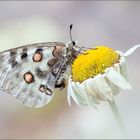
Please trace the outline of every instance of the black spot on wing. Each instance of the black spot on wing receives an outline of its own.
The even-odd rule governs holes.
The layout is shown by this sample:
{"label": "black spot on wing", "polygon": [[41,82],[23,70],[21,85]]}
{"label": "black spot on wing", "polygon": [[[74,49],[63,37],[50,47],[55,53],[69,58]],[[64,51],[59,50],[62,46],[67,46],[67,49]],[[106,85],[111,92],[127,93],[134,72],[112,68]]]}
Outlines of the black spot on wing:
{"label": "black spot on wing", "polygon": [[16,55],[17,53],[16,49],[12,49],[10,52],[10,56],[12,57]]}
{"label": "black spot on wing", "polygon": [[10,52],[10,56],[9,63],[11,64],[12,68],[16,66],[18,63],[16,60],[17,52],[17,50],[16,49],[12,49]]}
{"label": "black spot on wing", "polygon": [[21,59],[23,59],[27,58],[28,54],[27,53],[23,53],[21,56]]}
{"label": "black spot on wing", "polygon": [[23,59],[27,58],[28,54],[27,52],[28,50],[27,46],[26,48],[25,46],[22,50],[21,59]]}
{"label": "black spot on wing", "polygon": [[29,50],[28,49],[27,47],[23,47],[22,52],[25,53]]}
{"label": "black spot on wing", "polygon": [[42,52],[44,50],[41,48],[39,48],[35,51],[38,52]]}
{"label": "black spot on wing", "polygon": [[11,61],[12,68],[16,66],[17,64],[18,66],[18,62],[16,61]]}
{"label": "black spot on wing", "polygon": [[35,71],[37,77],[41,79],[45,78],[47,76],[48,72],[49,71],[43,71],[39,68],[36,68]]}

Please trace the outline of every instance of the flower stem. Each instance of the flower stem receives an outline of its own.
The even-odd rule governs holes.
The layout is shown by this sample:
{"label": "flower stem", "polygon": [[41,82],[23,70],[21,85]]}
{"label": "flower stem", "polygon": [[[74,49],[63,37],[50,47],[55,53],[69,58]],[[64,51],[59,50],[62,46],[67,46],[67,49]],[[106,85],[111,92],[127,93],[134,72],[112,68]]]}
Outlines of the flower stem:
{"label": "flower stem", "polygon": [[123,121],[121,117],[120,113],[115,102],[115,100],[111,101],[108,100],[109,104],[114,115],[119,127],[123,137],[126,138],[127,137],[126,130],[124,126]]}

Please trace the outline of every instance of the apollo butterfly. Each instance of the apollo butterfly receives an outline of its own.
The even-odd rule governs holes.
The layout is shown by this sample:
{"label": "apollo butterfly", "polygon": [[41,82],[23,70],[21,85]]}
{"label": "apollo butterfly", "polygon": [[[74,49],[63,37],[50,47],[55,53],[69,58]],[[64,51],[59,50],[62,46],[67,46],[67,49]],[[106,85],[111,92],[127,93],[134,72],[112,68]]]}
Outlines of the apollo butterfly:
{"label": "apollo butterfly", "polygon": [[5,92],[12,95],[14,97],[24,104],[28,106],[38,108],[36,107],[41,107],[50,102],[54,95],[54,89],[58,87],[61,91],[66,85],[66,81],[65,74],[67,70],[71,65],[75,59],[82,49],[76,45],[76,43],[72,40],[71,33],[72,25],[70,25],[70,32],[71,42],[67,44],[66,44],[59,42],[48,42],[31,44],[12,49],[1,52],[0,53],[0,89]]}

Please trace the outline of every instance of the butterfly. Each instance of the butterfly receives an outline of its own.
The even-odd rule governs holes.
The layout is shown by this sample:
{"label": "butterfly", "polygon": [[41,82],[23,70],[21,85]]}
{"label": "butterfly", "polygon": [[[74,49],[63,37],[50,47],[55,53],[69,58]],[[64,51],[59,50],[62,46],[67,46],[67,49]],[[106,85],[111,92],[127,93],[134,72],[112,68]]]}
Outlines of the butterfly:
{"label": "butterfly", "polygon": [[26,45],[16,48],[0,52],[0,90],[1,90],[11,95],[17,99],[19,101],[27,106],[37,108],[42,107],[51,101],[54,95],[54,89],[58,89],[62,90],[66,85],[66,81],[65,74],[81,50],[81,47],[78,47],[74,41],[72,40],[71,33],[72,25],[70,25],[70,32],[71,42],[67,44],[66,44],[59,42],[49,42],[30,44]]}

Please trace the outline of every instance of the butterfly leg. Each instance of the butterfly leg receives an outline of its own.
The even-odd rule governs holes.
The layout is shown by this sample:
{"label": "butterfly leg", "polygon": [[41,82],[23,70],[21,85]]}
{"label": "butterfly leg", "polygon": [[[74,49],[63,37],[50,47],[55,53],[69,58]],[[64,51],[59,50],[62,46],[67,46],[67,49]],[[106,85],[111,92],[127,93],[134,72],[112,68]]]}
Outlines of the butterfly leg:
{"label": "butterfly leg", "polygon": [[59,79],[55,85],[55,88],[60,88],[60,90],[64,89],[66,86],[66,81],[63,77],[62,79]]}

